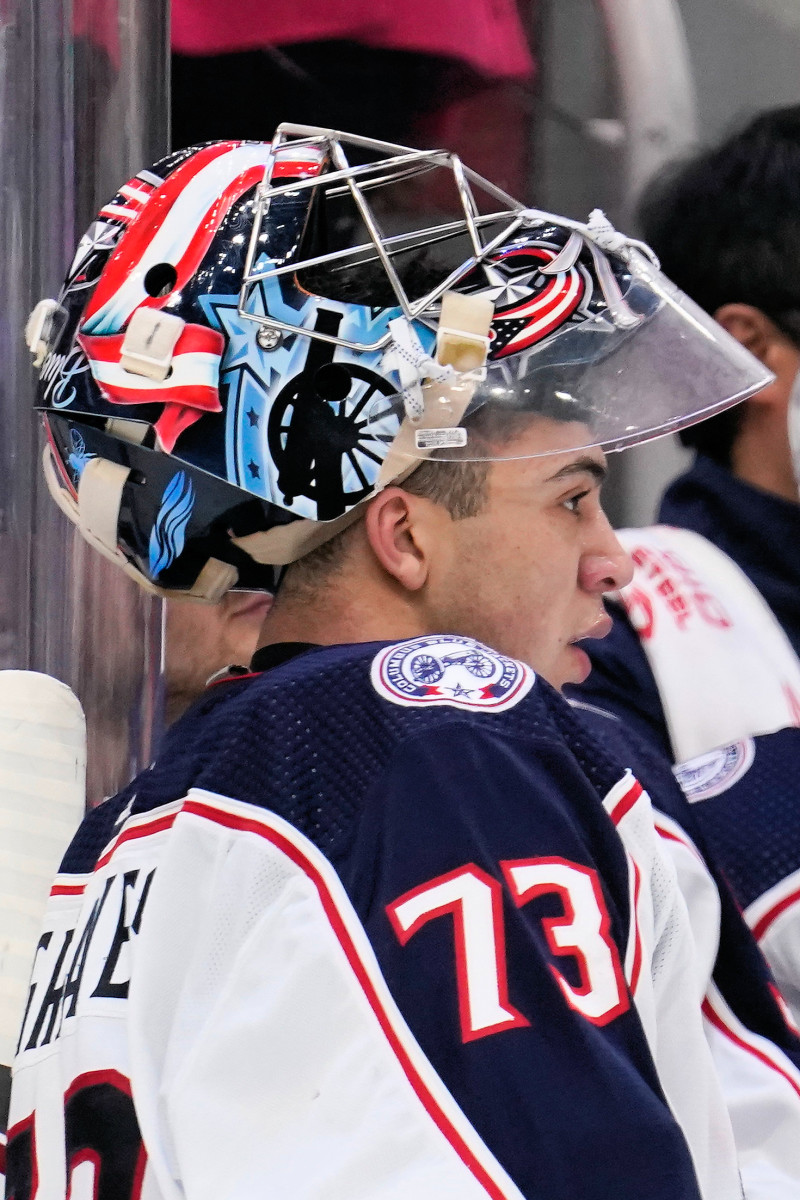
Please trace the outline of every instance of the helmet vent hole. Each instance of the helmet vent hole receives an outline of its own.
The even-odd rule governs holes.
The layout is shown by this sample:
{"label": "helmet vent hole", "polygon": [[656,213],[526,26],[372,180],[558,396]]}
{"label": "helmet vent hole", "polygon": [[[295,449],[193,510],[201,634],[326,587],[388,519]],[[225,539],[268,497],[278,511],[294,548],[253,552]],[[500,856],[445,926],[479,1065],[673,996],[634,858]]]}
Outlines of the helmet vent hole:
{"label": "helmet vent hole", "polygon": [[318,395],[322,400],[333,403],[342,401],[350,394],[352,379],[350,371],[343,364],[330,363],[324,365],[317,370],[314,377],[314,386]]}
{"label": "helmet vent hole", "polygon": [[155,265],[148,270],[144,278],[144,289],[150,297],[163,297],[168,295],[174,288],[177,282],[177,271],[171,263],[162,262]]}

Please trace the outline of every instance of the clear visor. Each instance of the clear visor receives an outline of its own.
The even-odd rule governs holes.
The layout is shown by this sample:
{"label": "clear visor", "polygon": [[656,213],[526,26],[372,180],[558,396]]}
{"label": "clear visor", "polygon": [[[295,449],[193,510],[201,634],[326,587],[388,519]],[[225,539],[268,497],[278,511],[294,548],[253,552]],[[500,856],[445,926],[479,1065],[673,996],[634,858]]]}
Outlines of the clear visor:
{"label": "clear visor", "polygon": [[[375,437],[386,442],[395,456],[465,461],[516,459],[593,447],[613,452],[673,432],[716,413],[750,396],[770,382],[771,373],[640,254],[631,255],[631,283],[611,320],[610,312],[569,325],[537,345],[489,362],[484,369],[423,386],[424,414],[416,423],[406,419],[407,397],[381,397],[372,408],[369,422]],[[564,427],[553,438],[553,422]],[[548,420],[548,432],[543,431],[541,419]]]}

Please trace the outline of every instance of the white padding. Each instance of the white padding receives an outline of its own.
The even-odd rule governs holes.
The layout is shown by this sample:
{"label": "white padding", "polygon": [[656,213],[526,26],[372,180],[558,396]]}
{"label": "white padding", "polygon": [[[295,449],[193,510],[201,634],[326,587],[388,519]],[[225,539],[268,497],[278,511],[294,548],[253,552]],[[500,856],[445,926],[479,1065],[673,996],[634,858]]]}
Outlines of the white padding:
{"label": "white padding", "polygon": [[152,427],[148,422],[136,421],[124,418],[106,418],[105,434],[139,445],[143,444],[148,433]]}
{"label": "white padding", "polygon": [[485,364],[489,348],[489,332],[494,311],[491,301],[484,297],[447,292],[442,297],[440,319],[437,330],[437,348],[436,357],[438,362],[454,366],[459,371],[466,372],[479,369]]}
{"label": "white padding", "polygon": [[128,372],[158,381],[164,381],[170,373],[174,349],[185,327],[185,322],[175,315],[151,308],[138,308],[131,317],[123,341],[120,360],[121,367]]}
{"label": "white padding", "polygon": [[53,299],[43,299],[38,302],[28,319],[25,329],[25,337],[27,345],[34,356],[33,364],[35,368],[41,367],[50,349],[51,335],[54,315],[63,310],[57,301]]}
{"label": "white padding", "polygon": [[130,469],[102,458],[94,458],[87,462],[81,475],[78,487],[78,503],[80,527],[88,536],[89,540],[99,543],[115,557],[118,552],[118,521],[123,489],[130,473]]}
{"label": "white padding", "polygon": [[0,671],[0,1064],[11,1064],[27,992],[30,971],[49,890],[61,858],[85,811],[86,721],[80,704],[68,686],[49,676],[31,671]]}
{"label": "white padding", "polygon": [[166,597],[183,598],[202,601],[208,603],[217,603],[236,583],[238,579],[238,571],[233,565],[209,557],[194,584],[188,591],[180,592],[161,590],[161,594]]}

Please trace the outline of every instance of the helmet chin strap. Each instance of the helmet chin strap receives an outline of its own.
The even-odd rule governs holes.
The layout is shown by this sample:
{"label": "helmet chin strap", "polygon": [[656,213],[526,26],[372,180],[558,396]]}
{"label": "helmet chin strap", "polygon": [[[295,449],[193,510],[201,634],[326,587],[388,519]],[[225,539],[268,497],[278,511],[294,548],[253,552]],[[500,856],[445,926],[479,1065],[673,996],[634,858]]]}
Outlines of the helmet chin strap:
{"label": "helmet chin strap", "polygon": [[788,434],[794,475],[798,491],[798,499],[800,499],[800,371],[797,372],[792,385],[787,411]]}

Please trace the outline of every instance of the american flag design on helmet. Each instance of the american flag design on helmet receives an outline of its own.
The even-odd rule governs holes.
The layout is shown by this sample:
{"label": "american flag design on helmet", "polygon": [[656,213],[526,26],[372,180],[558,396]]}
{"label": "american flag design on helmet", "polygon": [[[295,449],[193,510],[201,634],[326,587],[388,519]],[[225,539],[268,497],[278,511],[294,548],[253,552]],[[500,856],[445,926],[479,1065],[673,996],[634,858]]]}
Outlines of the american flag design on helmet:
{"label": "american flag design on helmet", "polygon": [[[171,299],[177,296],[199,269],[225,217],[234,205],[262,179],[269,150],[265,145],[229,142],[211,145],[196,151],[156,186],[158,177],[147,173],[126,185],[100,215],[123,223],[123,232],[87,306],[77,339],[89,362],[92,373],[106,400],[118,405],[163,404],[163,412],[153,424],[162,448],[171,453],[180,434],[206,413],[222,412],[218,386],[220,361],[226,343],[219,331],[187,322],[175,346],[170,374],[162,381],[129,373],[120,363],[125,328],[139,308],[169,309]],[[290,165],[294,173],[309,174],[320,168],[312,161]],[[147,222],[136,221],[147,206]],[[280,164],[286,173],[289,164]]]}
{"label": "american flag design on helmet", "polygon": [[541,268],[555,261],[561,248],[529,243],[524,246],[510,249],[497,255],[493,262],[483,268],[489,287],[482,287],[478,293],[491,299],[496,307],[490,334],[491,342],[490,356],[495,359],[517,353],[541,341],[571,319],[592,294],[591,280],[579,263],[553,275],[541,274]]}

